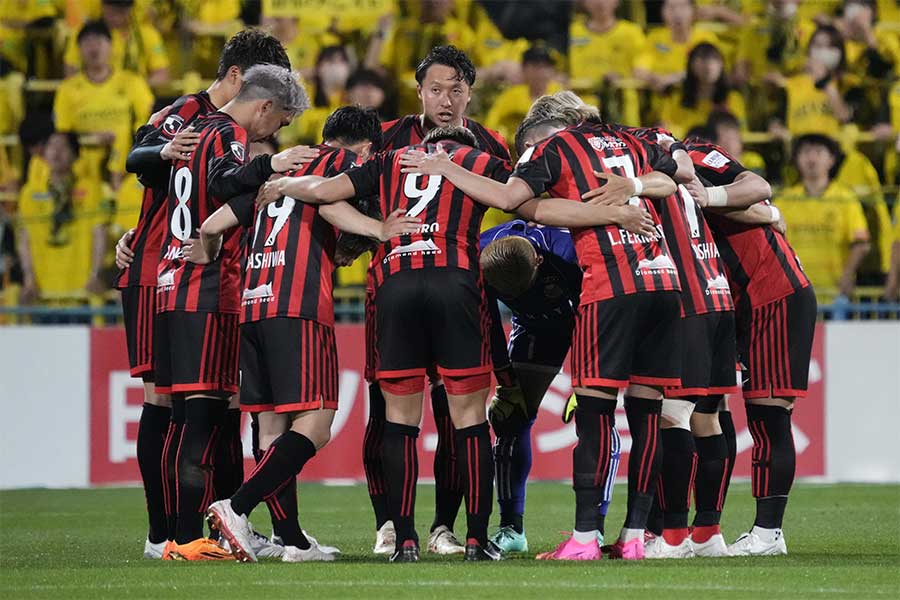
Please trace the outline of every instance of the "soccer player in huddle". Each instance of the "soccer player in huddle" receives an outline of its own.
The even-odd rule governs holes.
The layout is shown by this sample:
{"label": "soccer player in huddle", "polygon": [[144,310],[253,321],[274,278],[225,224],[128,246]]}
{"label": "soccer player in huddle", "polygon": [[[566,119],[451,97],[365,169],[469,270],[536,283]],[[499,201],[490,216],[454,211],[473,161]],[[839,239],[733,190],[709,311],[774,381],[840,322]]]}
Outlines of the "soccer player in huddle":
{"label": "soccer player in huddle", "polygon": [[719,213],[760,203],[771,212],[773,220],[779,220],[777,208],[768,204],[771,191],[767,183],[744,167],[720,147],[703,139],[689,138],[684,142],[699,178],[687,186],[697,203],[705,207],[708,221],[725,264],[735,306],[738,353],[743,374],[743,392],[749,429],[753,438],[752,467],[752,492],[756,500],[756,515],[753,527],[728,547],[731,555],[767,555],[788,553],[782,527],[788,496],[795,476],[796,454],[791,431],[791,419],[794,402],[806,395],[817,305],[814,291],[801,266],[800,261],[782,233],[772,226],[740,223],[724,217]]}
{"label": "soccer player in huddle", "polygon": [[288,69],[272,65],[257,65],[245,71],[239,94],[220,109],[196,123],[197,147],[190,157],[173,161],[166,212],[167,228],[157,271],[157,312],[154,339],[154,369],[157,391],[179,396],[185,403],[185,420],[177,451],[176,474],[177,513],[175,539],[165,550],[171,557],[185,559],[226,559],[231,555],[203,535],[203,514],[214,497],[213,462],[229,399],[238,389],[238,314],[240,310],[240,261],[239,238],[236,232],[225,236],[217,260],[205,266],[186,261],[183,252],[194,231],[211,214],[235,195],[255,191],[270,175],[299,167],[302,150],[290,149],[275,155],[260,155],[247,163],[246,150],[248,142],[266,139],[308,107],[308,98]]}
{"label": "soccer player in huddle", "polygon": [[[595,110],[582,109],[581,122],[526,150],[506,185],[474,174],[438,155],[407,154],[404,163],[427,174],[444,176],[474,198],[506,197],[514,205],[525,203],[518,211],[528,219],[547,224],[572,227],[578,260],[585,274],[575,326],[572,353],[573,385],[579,402],[575,414],[578,442],[573,453],[573,484],[576,495],[575,532],[554,551],[539,555],[540,559],[599,560],[598,515],[610,463],[617,392],[626,387],[626,409],[633,442],[629,463],[628,513],[618,541],[612,548],[615,558],[643,558],[643,536],[658,471],[657,446],[663,386],[680,384],[680,285],[655,208],[645,197],[663,198],[675,192],[675,184],[668,176],[650,169],[647,146],[629,134],[603,124]],[[657,231],[649,235],[637,235],[619,227],[609,213],[592,221],[581,216],[582,195],[597,187],[609,172],[632,178],[639,196],[630,200],[634,209],[648,212]],[[563,201],[552,203],[547,200],[532,200],[546,191]]]}
{"label": "soccer player in huddle", "polygon": [[[437,46],[421,61],[415,72],[418,95],[422,103],[422,114],[408,115],[383,124],[383,151],[389,151],[421,143],[429,131],[437,127],[465,127],[474,134],[479,148],[501,160],[510,161],[509,151],[501,135],[464,116],[476,78],[476,69],[466,54],[453,46]],[[435,496],[435,514],[427,547],[429,551],[439,554],[463,553],[464,548],[453,533],[455,520],[463,498],[462,475],[454,470],[456,450],[445,387],[436,374],[432,373],[430,395],[438,433],[438,442],[434,458]],[[394,551],[394,527],[387,514],[384,492],[384,472],[379,452],[384,424],[384,399],[377,384],[370,386],[370,418],[366,428],[363,458],[376,520],[377,537],[374,552],[389,554]],[[367,306],[371,304],[375,285],[370,277],[367,283]],[[373,354],[370,347],[366,354]]]}
{"label": "soccer player in huddle", "polygon": [[284,178],[267,184],[266,199],[281,193],[309,202],[331,201],[380,193],[382,215],[401,209],[424,220],[419,232],[380,245],[373,260],[376,359],[375,376],[387,402],[381,454],[388,511],[396,530],[396,549],[390,560],[397,562],[413,562],[419,559],[418,537],[413,526],[418,465],[416,449],[426,373],[435,366],[445,383],[458,454],[456,467],[463,477],[467,515],[466,560],[498,560],[500,552],[486,539],[492,501],[493,471],[490,435],[485,409],[490,380],[489,320],[478,263],[480,220],[488,205],[506,210],[514,208],[504,196],[487,197],[479,204],[442,177],[402,172],[400,162],[404,152],[414,148],[424,153],[445,152],[453,162],[500,182],[509,175],[509,164],[473,147],[477,143],[470,131],[459,127],[434,129],[421,144],[380,154],[361,166],[335,178]]}
{"label": "soccer player in huddle", "polygon": [[[328,441],[338,401],[338,369],[334,330],[332,287],[337,229],[386,241],[395,235],[417,231],[419,220],[397,211],[384,223],[365,216],[345,202],[317,206],[282,197],[256,212],[253,195],[244,195],[230,201],[207,219],[200,229],[201,239],[186,251],[194,261],[206,264],[215,256],[225,234],[240,224],[249,235],[241,308],[241,408],[259,416],[260,450],[264,453],[252,475],[231,498],[218,501],[209,507],[210,522],[224,535],[236,559],[254,562],[253,534],[246,516],[264,499],[273,514],[279,516],[276,528],[284,546],[283,562],[332,561],[338,550],[321,545],[300,528],[297,518],[296,478],[303,467]],[[334,176],[365,160],[380,140],[380,124],[375,112],[346,106],[334,112],[325,123],[319,157],[289,176]]]}
{"label": "soccer player in huddle", "polygon": [[[136,227],[125,234],[116,246],[117,264],[121,269],[113,284],[121,290],[130,374],[144,381],[144,400],[137,439],[137,457],[144,485],[149,521],[149,530],[144,552],[145,558],[162,558],[166,540],[173,540],[175,533],[175,459],[184,419],[184,404],[177,400],[173,404],[170,396],[155,389],[153,366],[153,336],[156,307],[157,268],[166,225],[166,205],[172,161],[189,157],[196,148],[199,133],[191,130],[195,121],[231,101],[240,90],[245,71],[254,65],[267,63],[290,68],[288,57],[277,39],[258,30],[246,29],[233,36],[225,45],[221,54],[216,79],[207,90],[184,96],[154,115],[149,123],[138,130],[126,166],[129,171],[137,173],[145,189]],[[221,435],[220,454],[217,460],[216,487],[229,495],[243,480],[243,458],[240,450],[239,411],[231,409]]]}

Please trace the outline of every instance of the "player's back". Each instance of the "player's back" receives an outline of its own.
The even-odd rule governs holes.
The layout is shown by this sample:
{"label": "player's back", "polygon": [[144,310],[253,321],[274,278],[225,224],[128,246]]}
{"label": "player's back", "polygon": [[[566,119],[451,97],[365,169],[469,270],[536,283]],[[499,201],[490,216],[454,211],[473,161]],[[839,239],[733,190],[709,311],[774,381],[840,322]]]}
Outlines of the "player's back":
{"label": "player's back", "polygon": [[[745,300],[756,306],[777,300],[809,285],[809,280],[803,272],[796,254],[785,237],[770,225],[752,225],[740,223],[714,213],[706,213],[707,220],[712,230],[719,250],[727,268],[735,303]],[[746,170],[737,160],[727,154],[721,147],[707,142],[689,139],[684,142],[699,177],[714,185],[727,185],[734,182],[737,176]]]}
{"label": "player's back", "polygon": [[[583,194],[602,185],[601,181],[593,172],[604,172],[626,177],[635,177],[652,171],[645,145],[635,137],[609,124],[596,122],[585,122],[564,130],[526,151],[517,165],[513,175],[527,182],[537,196],[546,190],[551,196],[581,202]],[[581,302],[585,303],[643,291],[680,290],[676,269],[670,258],[659,216],[652,202],[645,198],[632,198],[629,203],[645,208],[657,225],[658,234],[651,237],[633,234],[615,225],[596,226],[571,229],[579,261],[585,272]]]}
{"label": "player's back", "polygon": [[[130,247],[134,255],[134,262],[117,274],[115,285],[120,288],[137,285],[156,286],[157,268],[161,246],[165,237],[165,209],[169,188],[170,165],[166,163],[154,172],[138,173],[144,189],[139,215]],[[155,115],[153,121],[140,128],[135,136],[135,146],[156,146],[167,143],[180,131],[191,125],[198,119],[217,110],[204,91],[183,96]]]}
{"label": "player's back", "polygon": [[[411,149],[430,153],[438,150],[435,144],[410,146],[376,155],[359,168],[347,172],[354,183],[358,195],[379,195],[382,215],[386,217],[400,208],[411,216],[420,218],[423,224],[417,233],[392,239],[380,245],[374,255],[372,265],[375,271],[375,285],[379,285],[386,277],[401,270],[431,268],[456,268],[467,270],[478,270],[479,234],[483,215],[487,207],[477,202],[442,176],[401,172],[400,156]],[[510,173],[508,163],[478,149],[453,142],[443,141],[440,146],[449,153],[452,161],[475,173],[504,182]]]}
{"label": "player's back", "polygon": [[[309,319],[326,325],[334,325],[333,298],[334,251],[337,237],[337,230],[319,214],[318,206],[297,201],[286,196],[256,212],[252,197],[243,197],[240,201],[230,203],[243,224],[250,226],[249,250],[244,271],[244,288],[242,296],[242,323],[276,317],[292,317]],[[311,162],[286,175],[293,177],[312,175],[327,177],[338,175],[351,167],[357,158],[353,152],[320,144],[320,154]]]}
{"label": "player's back", "polygon": [[195,237],[201,224],[230,198],[218,198],[209,192],[210,178],[217,170],[217,165],[223,162],[242,164],[246,161],[247,134],[227,113],[215,112],[196,122],[195,128],[200,134],[197,148],[188,160],[180,160],[173,163],[168,196],[166,238],[161,250],[157,285],[159,309],[237,313],[239,309],[240,267],[239,228],[230,229],[224,236],[218,258],[205,266],[184,261],[182,247],[190,238]]}

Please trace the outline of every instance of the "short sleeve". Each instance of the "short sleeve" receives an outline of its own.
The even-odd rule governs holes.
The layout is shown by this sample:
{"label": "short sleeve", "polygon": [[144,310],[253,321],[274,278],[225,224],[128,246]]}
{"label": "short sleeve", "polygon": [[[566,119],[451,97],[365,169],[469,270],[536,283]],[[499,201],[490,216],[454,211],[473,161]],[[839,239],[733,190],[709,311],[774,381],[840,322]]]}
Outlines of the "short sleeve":
{"label": "short sleeve", "polygon": [[551,188],[558,180],[560,171],[561,161],[553,139],[551,139],[537,146],[533,146],[524,152],[517,163],[511,175],[521,179],[528,184],[535,196],[540,195]]}
{"label": "short sleeve", "polygon": [[372,196],[379,194],[380,183],[380,179],[385,163],[392,158],[393,153],[379,153],[371,158],[360,166],[349,170],[345,174],[349,177],[357,196]]}
{"label": "short sleeve", "polygon": [[657,144],[648,142],[644,140],[639,140],[646,148],[649,166],[652,170],[661,172],[670,177],[674,177],[677,170],[677,164],[672,155]]}
{"label": "short sleeve", "polygon": [[860,203],[855,197],[845,202],[843,211],[846,224],[846,243],[851,244],[858,242],[867,242],[870,238],[867,221]]}
{"label": "short sleeve", "polygon": [[692,160],[697,174],[714,185],[726,185],[732,183],[739,174],[748,170],[735,159],[716,148],[700,146],[690,148],[688,153]]}

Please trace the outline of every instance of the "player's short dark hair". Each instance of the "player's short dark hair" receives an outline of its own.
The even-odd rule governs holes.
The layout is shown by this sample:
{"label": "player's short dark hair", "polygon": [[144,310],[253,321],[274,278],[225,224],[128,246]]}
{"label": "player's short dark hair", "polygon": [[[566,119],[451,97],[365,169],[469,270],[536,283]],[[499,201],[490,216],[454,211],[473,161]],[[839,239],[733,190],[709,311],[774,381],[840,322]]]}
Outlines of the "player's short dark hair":
{"label": "player's short dark hair", "polygon": [[715,130],[711,129],[706,125],[701,125],[690,128],[684,137],[684,141],[695,141],[703,143],[716,143],[717,141]]}
{"label": "player's short dark hair", "polygon": [[337,109],[326,119],[322,133],[322,140],[327,141],[338,140],[349,145],[367,141],[371,142],[375,152],[382,147],[382,133],[381,124],[377,113],[374,109],[355,106],[346,106]]}
{"label": "player's short dark hair", "polygon": [[459,81],[465,81],[470,87],[474,85],[476,78],[476,68],[466,53],[452,45],[434,47],[418,65],[415,72],[415,79],[421,86],[430,67],[435,64],[446,66],[455,69]]}
{"label": "player's short dark hair", "polygon": [[559,127],[564,128],[569,125],[561,120],[551,119],[547,119],[537,115],[526,117],[519,125],[515,134],[515,147],[519,157],[527,150],[525,142],[527,137],[535,130],[542,127]]}
{"label": "player's short dark hair", "polygon": [[734,129],[741,129],[741,124],[738,118],[733,114],[724,110],[716,110],[711,113],[707,119],[706,128],[716,134],[718,127],[728,127]]}
{"label": "player's short dark hair", "polygon": [[76,40],[79,45],[85,38],[92,35],[96,35],[105,37],[111,41],[111,33],[107,25],[101,20],[92,20],[86,22],[83,27],[79,31]]}
{"label": "player's short dark hair", "polygon": [[248,28],[237,33],[228,40],[221,52],[216,78],[223,79],[232,66],[237,66],[243,74],[252,66],[260,64],[273,64],[287,69],[291,68],[290,61],[283,46],[274,36],[255,28]]}
{"label": "player's short dark hair", "polygon": [[827,135],[815,133],[810,133],[797,137],[793,144],[791,158],[791,163],[796,165],[797,157],[802,148],[808,146],[821,146],[827,149],[834,159],[834,164],[829,172],[829,178],[833,179],[837,174],[844,159],[844,154],[839,143],[834,139]]}
{"label": "player's short dark hair", "polygon": [[516,297],[525,292],[533,283],[537,270],[534,247],[529,240],[519,236],[509,236],[493,241],[482,250],[480,257],[480,263],[485,281],[492,287],[500,293],[507,296]]}
{"label": "player's short dark hair", "polygon": [[451,126],[447,127],[441,127],[435,128],[428,132],[421,142],[424,144],[433,143],[437,143],[441,141],[453,141],[463,145],[470,146],[474,148],[478,148],[477,140],[474,134],[467,128],[460,126]]}

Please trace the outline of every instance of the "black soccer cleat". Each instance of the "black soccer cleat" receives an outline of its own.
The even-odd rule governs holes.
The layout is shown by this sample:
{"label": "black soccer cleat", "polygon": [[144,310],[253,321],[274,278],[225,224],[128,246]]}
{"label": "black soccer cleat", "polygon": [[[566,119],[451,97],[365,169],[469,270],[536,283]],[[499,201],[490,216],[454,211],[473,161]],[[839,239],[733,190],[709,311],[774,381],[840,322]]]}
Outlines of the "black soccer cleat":
{"label": "black soccer cleat", "polygon": [[492,542],[488,541],[485,545],[481,545],[477,540],[470,538],[467,542],[465,548],[464,561],[498,561],[502,560],[502,551]]}
{"label": "black soccer cleat", "polygon": [[390,563],[414,563],[419,561],[419,545],[413,540],[406,540],[401,547],[398,548],[390,558]]}

